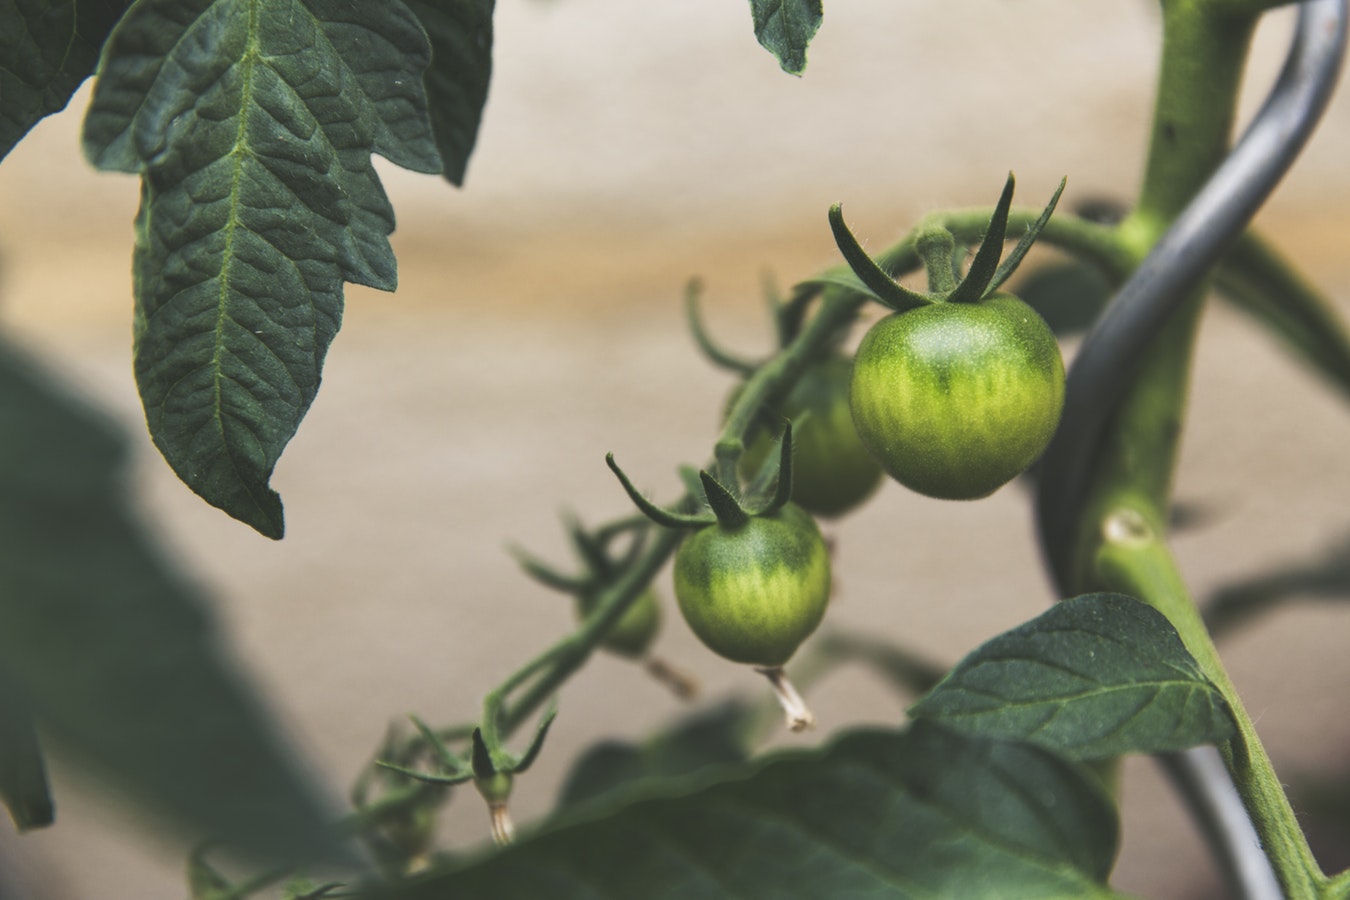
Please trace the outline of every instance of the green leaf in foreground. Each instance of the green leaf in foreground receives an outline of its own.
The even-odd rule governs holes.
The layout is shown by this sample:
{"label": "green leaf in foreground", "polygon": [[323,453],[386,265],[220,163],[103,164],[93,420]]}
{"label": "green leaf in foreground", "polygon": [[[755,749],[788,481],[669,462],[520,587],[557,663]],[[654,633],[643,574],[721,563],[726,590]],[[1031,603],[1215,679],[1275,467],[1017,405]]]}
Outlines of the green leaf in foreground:
{"label": "green leaf in foreground", "polygon": [[594,810],[457,871],[432,874],[393,896],[406,900],[509,900],[546,897],[555,900],[714,898],[839,898],[884,897],[1036,898],[1112,896],[1103,885],[1117,850],[1115,810],[1094,777],[1082,768],[1030,745],[969,739],[923,723],[906,733],[859,731],[820,751],[784,753],[738,770],[723,770],[718,783],[686,779],[667,783],[668,796],[649,796],[601,819]]}
{"label": "green leaf in foreground", "polygon": [[777,58],[783,71],[800,75],[806,66],[806,49],[819,28],[823,17],[821,0],[750,0],[756,38],[760,44]]}
{"label": "green leaf in foreground", "polygon": [[212,835],[265,860],[309,856],[330,849],[324,807],[220,648],[199,596],[161,558],[127,509],[121,438],[104,422],[33,371],[7,344],[0,343],[0,552],[0,683],[42,725],[44,738],[152,812],[171,818],[186,834]]}
{"label": "green leaf in foreground", "polygon": [[1073,758],[1090,759],[1136,752],[1157,753],[1224,741],[1235,732],[1229,710],[1219,691],[1205,678],[1173,627],[1160,613],[1136,599],[1116,594],[1092,594],[1063,601],[1035,619],[987,642],[960,662],[943,681],[909,711],[914,717],[931,719],[973,735],[1031,741]]}
{"label": "green leaf in foreground", "polygon": [[608,741],[596,744],[580,757],[571,769],[560,793],[558,807],[567,807],[631,787],[634,783],[689,775],[709,766],[744,762],[746,758],[743,736],[753,718],[753,709],[743,702],[734,700],[692,714],[642,744]]}
{"label": "green leaf in foreground", "polygon": [[394,226],[393,212],[371,163],[372,151],[417,172],[442,171],[427,112],[422,76],[432,56],[419,21],[401,0],[139,0],[109,37],[84,132],[85,155],[100,169],[140,173],[143,182],[135,258],[135,370],[151,436],[177,474],[203,498],[274,539],[284,533],[281,498],[268,486],[275,464],[316,395],[324,356],[341,323],[344,281],[394,290],[397,267],[387,239]]}
{"label": "green leaf in foreground", "polygon": [[80,84],[93,73],[103,42],[131,0],[0,0],[0,87],[0,161],[43,118],[64,108]]}
{"label": "green leaf in foreground", "polygon": [[424,75],[431,123],[442,161],[444,178],[457,186],[463,184],[467,163],[475,145],[491,76],[493,36],[492,18],[496,0],[406,0],[408,6],[417,17],[428,35],[432,50],[432,63]]}

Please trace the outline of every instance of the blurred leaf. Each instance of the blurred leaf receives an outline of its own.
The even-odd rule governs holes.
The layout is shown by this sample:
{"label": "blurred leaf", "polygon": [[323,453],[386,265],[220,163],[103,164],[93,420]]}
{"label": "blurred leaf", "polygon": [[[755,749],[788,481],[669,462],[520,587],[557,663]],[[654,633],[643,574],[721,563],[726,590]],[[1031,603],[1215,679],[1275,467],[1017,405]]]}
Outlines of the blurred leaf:
{"label": "blurred leaf", "polygon": [[0,343],[0,546],[0,678],[11,686],[58,747],[153,811],[168,815],[189,832],[209,834],[264,859],[279,860],[331,851],[322,804],[219,647],[199,596],[161,557],[127,509],[123,443],[111,426],[30,368],[8,344]]}
{"label": "blurred leaf", "polygon": [[1223,741],[1234,733],[1234,724],[1220,692],[1204,676],[1167,619],[1143,602],[1118,594],[1091,594],[1060,602],[1044,614],[985,643],[961,661],[939,685],[911,709],[912,716],[932,719],[969,734],[995,738],[1027,740],[1076,759],[1091,759],[1136,752],[1156,753]]}
{"label": "blurred leaf", "polygon": [[750,0],[756,38],[760,44],[777,58],[783,71],[800,76],[805,67],[807,46],[819,28],[823,17],[821,0]]}
{"label": "blurred leaf", "polygon": [[440,154],[444,178],[457,186],[462,185],[468,161],[475,145],[491,78],[493,35],[492,18],[496,0],[404,0],[427,32],[432,51],[432,63],[424,75],[431,125]]}
{"label": "blurred leaf", "polygon": [[1250,230],[1242,235],[1233,249],[1222,261],[1217,272],[1216,287],[1223,296],[1285,342],[1295,355],[1344,393],[1350,394],[1350,339],[1341,318],[1327,299],[1269,244]]}
{"label": "blurred leaf", "polygon": [[756,714],[750,706],[740,701],[729,701],[685,717],[673,727],[640,744],[612,741],[599,742],[580,757],[564,781],[558,802],[559,808],[593,800],[619,788],[630,787],[647,779],[662,779],[689,775],[711,765],[740,763],[746,759],[743,736]]}
{"label": "blurred leaf", "polygon": [[423,76],[432,54],[420,22],[400,0],[271,0],[139,0],[109,37],[84,132],[85,155],[99,169],[137,173],[143,178],[135,257],[135,370],[151,436],[175,472],[203,498],[272,538],[284,534],[281,500],[268,484],[277,460],[315,398],[324,357],[342,318],[344,281],[393,291],[397,266],[387,238],[394,228],[393,212],[371,162],[372,151],[416,172],[443,171],[427,112]]}
{"label": "blurred leaf", "polygon": [[31,711],[9,684],[0,677],[0,796],[20,832],[52,824],[54,812],[45,764]]}
{"label": "blurred leaf", "polygon": [[1067,336],[1087,331],[1112,295],[1113,288],[1109,280],[1096,268],[1074,260],[1039,265],[1018,282],[1014,293],[1045,319],[1057,336]]}
{"label": "blurred leaf", "polygon": [[1222,586],[1212,593],[1204,609],[1206,624],[1216,637],[1228,633],[1259,615],[1295,598],[1312,598],[1329,601],[1350,601],[1350,535],[1346,535],[1325,548],[1320,555],[1306,562],[1291,564]]}
{"label": "blurred leaf", "polygon": [[436,872],[392,894],[404,900],[547,898],[552,900],[642,898],[649,900],[701,897],[798,898],[891,897],[1028,898],[1113,896],[1104,884],[1117,850],[1118,829],[1114,807],[1092,774],[1031,745],[969,739],[922,722],[907,732],[854,731],[825,749],[778,754],[732,771],[677,781],[603,819],[592,805],[511,847],[454,870]]}
{"label": "blurred leaf", "polygon": [[43,118],[64,108],[80,84],[94,72],[104,40],[129,4],[129,0],[0,0],[0,109],[0,161]]}

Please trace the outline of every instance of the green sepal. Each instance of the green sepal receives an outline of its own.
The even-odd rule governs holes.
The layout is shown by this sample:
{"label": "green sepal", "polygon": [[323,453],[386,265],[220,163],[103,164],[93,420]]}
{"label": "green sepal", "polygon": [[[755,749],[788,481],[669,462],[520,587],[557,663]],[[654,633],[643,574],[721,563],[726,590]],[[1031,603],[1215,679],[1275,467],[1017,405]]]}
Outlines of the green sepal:
{"label": "green sepal", "polygon": [[588,580],[566,576],[558,572],[518,545],[511,544],[505,549],[513,557],[524,572],[536,581],[550,588],[569,594],[579,593],[591,585]]}
{"label": "green sepal", "polygon": [[1048,204],[1036,221],[1026,232],[1012,251],[999,266],[984,295],[987,296],[995,291],[1014,273],[1033,244],[1051,217],[1067,184],[1067,176],[1061,181]]}
{"label": "green sepal", "polygon": [[997,272],[1006,234],[1006,227],[1015,185],[1014,175],[1010,172],[999,200],[991,217],[988,228],[964,279],[946,298],[948,302],[963,303],[975,303],[982,299]]}
{"label": "green sepal", "polygon": [[577,554],[582,560],[589,572],[602,579],[607,576],[612,566],[600,542],[587,530],[574,512],[564,510],[562,517],[565,528]]}
{"label": "green sepal", "polygon": [[555,697],[541,718],[531,742],[524,753],[511,769],[512,773],[523,773],[530,767],[538,756],[551,726],[557,715],[557,703]]}
{"label": "green sepal", "polygon": [[771,515],[777,512],[791,499],[792,481],[792,422],[784,419],[784,427],[779,442],[780,450],[777,469],[775,492],[766,505],[754,514],[759,516]]}
{"label": "green sepal", "polygon": [[436,733],[419,717],[413,715],[409,717],[423,739],[431,749],[437,761],[451,773],[457,776],[462,775],[467,777],[471,773],[466,770],[460,757],[448,748]]}
{"label": "green sepal", "polygon": [[700,476],[708,501],[718,524],[725,529],[736,529],[749,521],[750,516],[733,494],[710,474],[704,470]]}
{"label": "green sepal", "polygon": [[487,781],[497,774],[500,769],[493,751],[497,748],[489,748],[483,736],[481,728],[474,728],[472,735],[472,748],[471,761],[473,776],[477,781]]}
{"label": "green sepal", "polygon": [[665,509],[653,503],[642,494],[618,466],[612,453],[607,453],[606,463],[616,476],[627,494],[641,512],[658,525],[669,528],[694,528],[703,527],[716,521],[712,516],[704,514],[695,515],[680,513]]}
{"label": "green sepal", "polygon": [[418,781],[429,784],[451,786],[465,783],[475,778],[473,774],[442,774],[425,772],[383,760],[377,760],[375,764],[380,768],[401,774]]}
{"label": "green sepal", "polygon": [[[867,292],[888,308],[898,312],[917,309],[935,302],[933,298],[900,285],[868,256],[844,222],[840,204],[834,204],[829,211],[829,221],[837,245],[852,271],[867,288]],[[825,273],[821,279],[827,278],[830,273]]]}
{"label": "green sepal", "polygon": [[688,326],[698,348],[709,361],[720,368],[737,373],[743,377],[747,377],[754,373],[758,367],[755,363],[742,359],[718,346],[713,340],[703,324],[699,300],[702,289],[702,281],[693,277],[687,284],[685,294],[685,303]]}

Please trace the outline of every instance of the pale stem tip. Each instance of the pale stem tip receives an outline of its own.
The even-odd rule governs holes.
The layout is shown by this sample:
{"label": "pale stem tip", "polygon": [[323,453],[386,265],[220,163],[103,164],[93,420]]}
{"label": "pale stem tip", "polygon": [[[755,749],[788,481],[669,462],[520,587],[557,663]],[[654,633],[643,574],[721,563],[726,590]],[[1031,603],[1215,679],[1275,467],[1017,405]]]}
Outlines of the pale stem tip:
{"label": "pale stem tip", "polygon": [[513,841],[515,834],[514,826],[505,803],[494,803],[489,806],[492,836],[495,843],[500,846],[506,846]]}
{"label": "pale stem tip", "polygon": [[693,699],[699,694],[699,684],[692,676],[678,669],[659,657],[647,657],[643,662],[645,668],[649,675],[669,689],[678,699],[687,701]]}
{"label": "pale stem tip", "polygon": [[768,679],[773,687],[777,698],[784,711],[787,726],[791,732],[800,732],[814,728],[816,724],[816,719],[781,667],[755,669]]}

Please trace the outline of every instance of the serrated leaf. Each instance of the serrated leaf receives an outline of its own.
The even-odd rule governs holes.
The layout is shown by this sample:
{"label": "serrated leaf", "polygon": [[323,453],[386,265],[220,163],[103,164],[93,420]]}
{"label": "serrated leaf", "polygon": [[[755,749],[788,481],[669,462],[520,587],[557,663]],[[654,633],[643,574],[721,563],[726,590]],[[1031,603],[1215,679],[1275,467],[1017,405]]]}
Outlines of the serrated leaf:
{"label": "serrated leaf", "polygon": [[139,173],[143,178],[135,258],[135,371],[152,438],[176,473],[203,498],[272,538],[284,533],[281,500],[268,484],[277,460],[316,395],[324,356],[341,323],[344,281],[393,290],[396,264],[387,239],[394,226],[393,211],[371,164],[372,151],[417,172],[442,171],[428,118],[422,78],[431,54],[417,17],[399,0],[138,0],[114,30],[107,43],[84,134],[85,155],[99,168]]}
{"label": "serrated leaf", "polygon": [[0,797],[19,831],[50,825],[54,818],[54,809],[44,759],[31,710],[4,677],[0,677]]}
{"label": "serrated leaf", "polygon": [[260,858],[274,861],[332,851],[324,806],[220,647],[200,597],[161,557],[127,508],[123,441],[112,427],[39,375],[5,343],[0,343],[0,554],[0,673],[57,749],[152,812],[170,819],[184,832],[217,837]]}
{"label": "serrated leaf", "polygon": [[688,775],[710,766],[744,762],[747,753],[740,737],[754,713],[744,702],[728,701],[684,718],[669,729],[640,744],[607,740],[592,746],[573,764],[560,792],[558,804],[561,808],[594,801],[619,789],[631,789],[643,782]]}
{"label": "serrated leaf", "polygon": [[806,49],[819,28],[823,17],[822,0],[750,0],[756,38],[760,44],[777,58],[782,69],[788,73],[800,75],[806,65]]}
{"label": "serrated leaf", "polygon": [[1234,734],[1234,723],[1220,692],[1207,680],[1170,623],[1160,613],[1134,598],[1115,594],[1091,594],[1063,601],[1042,615],[987,642],[964,659],[909,713],[979,736],[1030,741],[1076,759],[1090,759],[1137,752],[1156,753],[1221,742]]}
{"label": "serrated leaf", "polygon": [[80,84],[93,73],[101,48],[110,30],[128,6],[131,0],[0,0],[0,107],[0,161],[43,118],[64,108]]}
{"label": "serrated leaf", "polygon": [[1116,853],[1118,828],[1114,808],[1092,774],[1031,745],[972,739],[922,724],[906,732],[856,732],[821,750],[778,754],[708,786],[689,779],[666,787],[667,795],[640,800],[603,819],[591,808],[505,850],[455,871],[438,872],[392,896],[407,900],[538,898],[604,900],[740,897],[782,900],[877,897],[1043,898],[1113,896],[1103,885]]}
{"label": "serrated leaf", "polygon": [[458,186],[463,184],[467,164],[476,142],[492,71],[493,23],[495,0],[405,0],[408,6],[420,21],[428,36],[432,50],[432,63],[424,75],[431,123],[442,162],[444,178]]}

